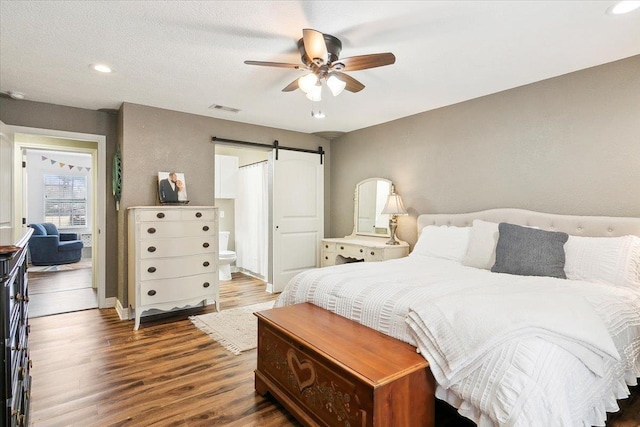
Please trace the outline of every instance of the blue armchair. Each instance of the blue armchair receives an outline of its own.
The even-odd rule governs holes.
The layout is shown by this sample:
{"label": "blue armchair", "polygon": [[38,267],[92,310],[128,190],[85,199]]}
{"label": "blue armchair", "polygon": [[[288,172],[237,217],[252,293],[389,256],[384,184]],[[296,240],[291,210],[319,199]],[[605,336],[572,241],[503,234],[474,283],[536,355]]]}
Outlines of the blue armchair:
{"label": "blue armchair", "polygon": [[37,266],[44,266],[74,263],[80,261],[82,254],[83,242],[78,239],[78,235],[74,233],[60,233],[55,225],[51,223],[29,224],[34,231],[29,241],[29,248],[31,264]]}

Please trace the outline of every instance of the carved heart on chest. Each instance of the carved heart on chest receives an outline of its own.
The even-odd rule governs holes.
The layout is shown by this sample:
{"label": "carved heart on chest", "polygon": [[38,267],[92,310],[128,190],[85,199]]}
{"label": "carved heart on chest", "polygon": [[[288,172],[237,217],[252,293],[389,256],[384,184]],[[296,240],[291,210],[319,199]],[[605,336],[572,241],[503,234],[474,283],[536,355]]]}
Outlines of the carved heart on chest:
{"label": "carved heart on chest", "polygon": [[290,370],[293,374],[298,386],[300,392],[314,384],[316,377],[315,369],[312,363],[307,360],[300,361],[298,357],[293,349],[289,349],[287,353],[287,362]]}

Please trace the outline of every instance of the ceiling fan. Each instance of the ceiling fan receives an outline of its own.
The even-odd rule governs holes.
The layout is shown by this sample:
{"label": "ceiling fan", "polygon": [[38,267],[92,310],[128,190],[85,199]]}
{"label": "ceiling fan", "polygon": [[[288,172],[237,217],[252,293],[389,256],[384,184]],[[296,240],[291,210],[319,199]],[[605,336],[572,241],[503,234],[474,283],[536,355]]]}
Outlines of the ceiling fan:
{"label": "ceiling fan", "polygon": [[303,64],[297,64],[274,62],[252,61],[244,61],[244,64],[285,68],[291,68],[299,70],[308,70],[308,73],[287,85],[282,91],[287,92],[293,91],[299,88],[307,94],[307,98],[313,101],[320,101],[323,79],[334,96],[338,95],[344,90],[352,92],[360,92],[365,86],[360,82],[343,72],[348,71],[355,71],[395,64],[395,56],[391,53],[385,53],[356,56],[340,59],[342,44],[340,40],[334,36],[311,29],[303,29],[303,37],[297,43]]}

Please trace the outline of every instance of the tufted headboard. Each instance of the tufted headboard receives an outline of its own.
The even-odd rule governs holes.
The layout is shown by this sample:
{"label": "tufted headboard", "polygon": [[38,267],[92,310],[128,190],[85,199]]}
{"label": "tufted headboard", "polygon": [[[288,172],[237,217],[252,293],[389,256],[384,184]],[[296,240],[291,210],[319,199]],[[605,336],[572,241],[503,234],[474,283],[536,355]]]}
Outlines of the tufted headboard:
{"label": "tufted headboard", "polygon": [[565,232],[572,235],[595,237],[612,237],[628,235],[640,236],[640,218],[630,217],[584,216],[578,216],[543,213],[521,209],[507,208],[501,208],[469,213],[453,214],[423,214],[418,216],[417,225],[419,234],[426,225],[450,225],[462,227],[471,226],[474,219],[478,219],[497,223],[504,222],[519,225],[534,226],[544,230]]}

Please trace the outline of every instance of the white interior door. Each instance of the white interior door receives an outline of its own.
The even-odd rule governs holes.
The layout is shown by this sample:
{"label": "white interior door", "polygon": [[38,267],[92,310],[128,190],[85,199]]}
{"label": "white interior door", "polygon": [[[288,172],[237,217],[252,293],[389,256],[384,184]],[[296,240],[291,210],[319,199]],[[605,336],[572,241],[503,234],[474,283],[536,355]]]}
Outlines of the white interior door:
{"label": "white interior door", "polygon": [[324,235],[324,180],[323,165],[319,154],[283,150],[279,150],[277,161],[273,151],[270,160],[273,168],[272,187],[272,281],[272,291],[276,293],[281,292],[293,276],[300,272],[320,266],[320,242]]}
{"label": "white interior door", "polygon": [[12,217],[13,211],[13,162],[14,134],[13,130],[2,122],[0,122],[0,240],[5,244],[12,244],[17,236],[14,236],[13,221]]}

